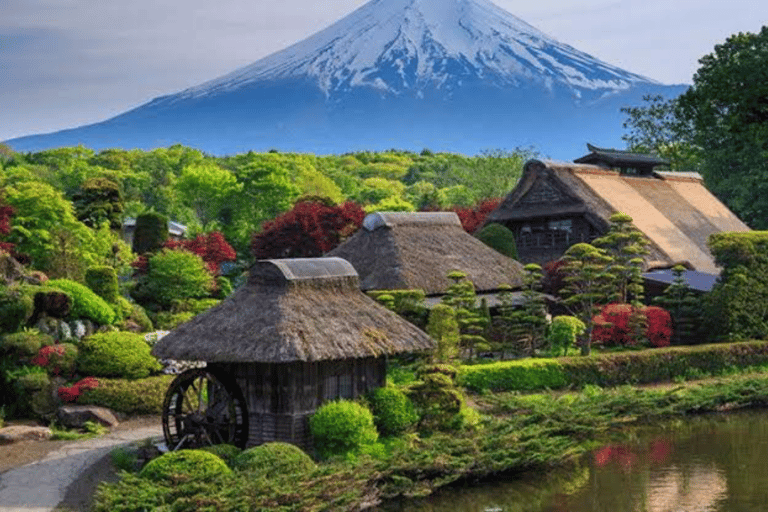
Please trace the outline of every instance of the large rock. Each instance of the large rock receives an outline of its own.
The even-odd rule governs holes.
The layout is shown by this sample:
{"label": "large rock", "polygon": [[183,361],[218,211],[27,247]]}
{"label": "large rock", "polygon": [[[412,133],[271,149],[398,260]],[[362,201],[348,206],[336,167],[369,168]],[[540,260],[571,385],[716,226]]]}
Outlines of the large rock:
{"label": "large rock", "polygon": [[0,445],[9,444],[24,441],[41,441],[50,439],[52,432],[48,427],[20,425],[15,425],[2,428],[0,428]]}
{"label": "large rock", "polygon": [[118,420],[110,410],[102,407],[91,406],[66,405],[59,408],[57,412],[57,418],[60,424],[68,428],[82,428],[87,421],[95,422],[107,427],[113,427],[119,424]]}

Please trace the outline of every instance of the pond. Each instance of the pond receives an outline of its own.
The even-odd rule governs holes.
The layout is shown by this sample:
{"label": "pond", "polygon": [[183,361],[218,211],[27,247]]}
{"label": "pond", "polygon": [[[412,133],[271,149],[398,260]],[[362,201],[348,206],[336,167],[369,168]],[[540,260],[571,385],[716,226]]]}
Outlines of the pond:
{"label": "pond", "polygon": [[422,501],[396,505],[389,510],[405,510],[417,512],[743,512],[768,511],[768,411],[761,410],[686,418],[659,427],[636,430],[632,442],[609,444],[596,450],[583,460],[576,470],[555,473],[529,480],[514,480],[470,487],[450,488]]}

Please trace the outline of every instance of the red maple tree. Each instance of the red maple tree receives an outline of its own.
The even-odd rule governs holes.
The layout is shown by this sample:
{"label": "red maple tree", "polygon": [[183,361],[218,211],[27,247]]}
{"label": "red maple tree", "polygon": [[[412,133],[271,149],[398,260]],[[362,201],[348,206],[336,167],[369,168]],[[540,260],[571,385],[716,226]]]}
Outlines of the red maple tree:
{"label": "red maple tree", "polygon": [[220,232],[213,232],[206,235],[197,235],[194,239],[188,240],[169,240],[164,243],[163,247],[171,249],[185,249],[200,256],[206,264],[210,272],[217,275],[223,262],[236,260],[236,253]]}
{"label": "red maple tree", "polygon": [[[15,213],[14,207],[9,206],[0,206],[0,235],[8,235],[11,231],[11,218]],[[0,252],[4,252],[11,253],[14,247],[14,244],[6,242],[0,242]]]}
{"label": "red maple tree", "polygon": [[307,257],[318,257],[334,248],[360,228],[366,213],[361,206],[353,202],[347,202],[341,205],[330,205],[314,200],[298,201],[291,210],[270,221],[265,222],[262,227],[262,232],[253,236],[251,248],[255,259],[269,259]]}

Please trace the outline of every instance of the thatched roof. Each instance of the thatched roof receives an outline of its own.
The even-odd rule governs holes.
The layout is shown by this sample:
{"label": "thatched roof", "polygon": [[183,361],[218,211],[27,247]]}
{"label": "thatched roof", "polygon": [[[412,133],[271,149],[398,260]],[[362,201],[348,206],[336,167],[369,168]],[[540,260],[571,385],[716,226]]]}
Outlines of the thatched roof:
{"label": "thatched roof", "polygon": [[[680,262],[688,262],[693,269],[711,273],[720,273],[706,244],[710,234],[726,231],[749,231],[748,227],[706,189],[700,176],[695,173],[654,172],[648,176],[628,176],[593,165],[532,160],[525,164],[523,175],[517,186],[488,217],[486,222],[519,222],[545,217],[582,215],[602,233],[608,228],[610,215],[617,212],[623,212],[631,216],[634,224],[651,242],[651,254],[647,259],[648,267],[668,266]],[[545,187],[559,193],[559,199],[553,203],[528,201],[525,197],[535,189],[540,197]]]}
{"label": "thatched roof", "polygon": [[657,156],[652,155],[640,154],[621,150],[600,148],[587,143],[590,153],[575,160],[574,163],[592,164],[602,167],[618,169],[637,169],[642,172],[651,172],[655,166],[664,165],[669,165],[668,161]]}
{"label": "thatched roof", "polygon": [[379,212],[367,216],[361,229],[351,238],[327,254],[347,259],[354,267],[360,276],[362,290],[391,289],[421,289],[428,295],[443,294],[452,283],[446,276],[450,271],[457,270],[465,272],[478,291],[497,290],[502,283],[518,288],[522,283],[522,268],[521,264],[495,251],[464,231],[456,214],[452,212],[386,213]]}
{"label": "thatched roof", "polygon": [[247,282],[221,303],[176,328],[155,345],[153,354],[162,358],[216,362],[247,362],[280,363],[303,361],[340,360],[428,350],[435,344],[425,333],[380,305],[360,291],[357,274],[349,263],[339,258],[309,258],[303,259],[258,261],[250,270]]}

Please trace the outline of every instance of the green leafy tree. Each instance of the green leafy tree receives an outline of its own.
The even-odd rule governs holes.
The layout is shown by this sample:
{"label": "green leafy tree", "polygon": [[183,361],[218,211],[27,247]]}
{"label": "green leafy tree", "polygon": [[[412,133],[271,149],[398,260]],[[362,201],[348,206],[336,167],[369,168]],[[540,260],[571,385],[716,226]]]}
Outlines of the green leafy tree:
{"label": "green leafy tree", "polygon": [[566,263],[563,268],[565,275],[566,286],[561,291],[563,302],[587,327],[584,337],[581,341],[581,355],[589,355],[591,351],[592,333],[594,326],[593,318],[607,301],[615,278],[608,268],[613,259],[603,250],[586,243],[580,243],[572,246],[567,250],[563,258]]}
{"label": "green leafy tree", "polygon": [[563,315],[552,318],[552,322],[549,327],[548,340],[550,344],[552,355],[556,357],[560,355],[567,356],[569,348],[575,346],[578,338],[585,333],[586,327],[582,321],[577,318],[572,316]]}
{"label": "green leafy tree", "polygon": [[643,99],[646,103],[641,106],[634,106],[624,107],[620,110],[627,116],[623,126],[628,132],[622,136],[630,151],[647,154],[655,154],[669,161],[669,168],[674,171],[699,171],[701,164],[701,153],[699,148],[692,140],[692,134],[691,124],[682,119],[679,113],[679,103],[677,98],[667,99],[660,95],[646,95]]}
{"label": "green leafy tree", "polygon": [[90,227],[97,227],[106,221],[112,229],[119,230],[122,226],[122,215],[124,207],[123,195],[118,184],[108,178],[91,178],[82,184],[79,191],[74,194],[73,202],[78,220]]}
{"label": "green leafy tree", "polygon": [[643,233],[638,230],[632,223],[632,217],[622,212],[618,212],[611,215],[609,228],[605,235],[594,240],[591,245],[604,249],[612,259],[607,269],[614,275],[615,292],[608,299],[622,303],[627,303],[631,301],[633,305],[639,306],[643,298],[643,256],[649,254],[647,247],[649,242]]}
{"label": "green leafy tree", "polygon": [[207,297],[213,289],[214,283],[213,277],[202,258],[196,254],[185,250],[172,250],[164,249],[148,259],[147,275],[141,276],[132,292],[134,299],[148,309],[155,310],[159,309],[170,310],[175,300],[180,300]]}
{"label": "green leafy tree", "polygon": [[171,180],[171,188],[176,192],[178,200],[192,208],[199,222],[204,229],[210,228],[213,221],[222,221],[222,210],[229,205],[242,190],[243,186],[238,182],[234,174],[209,161],[204,161],[185,166],[178,177]]}
{"label": "green leafy tree", "polygon": [[680,117],[693,126],[693,142],[701,148],[704,160],[703,171],[707,184],[738,216],[755,229],[765,229],[768,225],[768,26],[764,26],[758,33],[741,33],[731,36],[723,43],[715,46],[714,51],[699,60],[700,66],[693,78],[693,86],[679,98]]}

